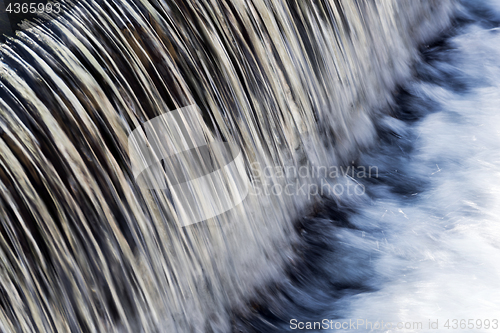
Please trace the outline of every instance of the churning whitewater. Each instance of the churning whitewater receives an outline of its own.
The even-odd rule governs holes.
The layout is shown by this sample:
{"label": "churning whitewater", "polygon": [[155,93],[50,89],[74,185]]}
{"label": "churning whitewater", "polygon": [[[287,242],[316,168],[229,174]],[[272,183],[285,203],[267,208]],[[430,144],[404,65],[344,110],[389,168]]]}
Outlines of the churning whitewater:
{"label": "churning whitewater", "polygon": [[302,219],[299,227],[306,245],[302,253],[306,262],[291,267],[286,281],[256,296],[257,307],[253,314],[239,321],[243,332],[450,332],[490,332],[500,329],[500,180],[500,1],[464,1],[457,12],[453,28],[433,44],[423,46],[421,60],[415,64],[414,78],[401,86],[390,114],[381,117],[377,123],[378,145],[361,154],[355,162],[357,166],[378,166],[378,177],[350,178],[366,187],[364,195],[345,195],[322,199],[314,212]]}
{"label": "churning whitewater", "polygon": [[[28,22],[0,47],[0,332],[242,332],[345,331],[370,332],[489,331],[499,329],[500,311],[500,215],[500,0],[383,0],[329,0],[309,1],[249,0],[106,0],[60,3],[65,11],[49,20]],[[160,160],[146,187],[137,182],[138,174]],[[150,152],[163,144],[170,147],[168,152]],[[206,174],[214,176],[205,183],[196,182]],[[230,146],[229,153],[215,147]]]}

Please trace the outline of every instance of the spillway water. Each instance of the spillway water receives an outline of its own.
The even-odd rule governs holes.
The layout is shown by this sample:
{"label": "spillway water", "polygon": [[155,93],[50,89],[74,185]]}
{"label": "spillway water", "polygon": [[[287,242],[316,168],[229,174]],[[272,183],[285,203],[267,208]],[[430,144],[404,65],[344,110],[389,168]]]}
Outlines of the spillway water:
{"label": "spillway water", "polygon": [[[497,30],[500,7],[496,2],[400,1],[116,1],[109,0],[68,5],[64,14],[42,24],[30,24],[0,47],[0,175],[1,263],[0,330],[8,332],[279,332],[291,330],[290,321],[363,319],[401,322],[454,319],[493,319],[498,312],[498,229],[495,225],[497,144],[496,116]],[[183,226],[170,194],[138,186],[129,157],[129,134],[157,116],[194,104],[202,110],[205,135],[239,146],[253,192],[232,210],[199,223]],[[425,48],[445,31],[449,34],[444,42]],[[293,194],[271,191],[285,188],[290,183]],[[300,171],[280,175],[275,172],[286,169]],[[195,167],[186,162],[182,167],[190,173]],[[448,31],[451,17],[456,27]]]}

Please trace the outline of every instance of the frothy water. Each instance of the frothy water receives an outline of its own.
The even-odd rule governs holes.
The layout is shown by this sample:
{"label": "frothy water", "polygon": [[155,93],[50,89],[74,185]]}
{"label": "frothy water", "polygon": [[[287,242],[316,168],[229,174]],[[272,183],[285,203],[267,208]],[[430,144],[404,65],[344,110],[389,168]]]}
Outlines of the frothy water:
{"label": "frothy water", "polygon": [[[371,206],[364,209],[350,222],[374,230],[366,237],[376,251],[375,272],[383,279],[379,291],[358,296],[352,299],[352,316],[405,322],[418,321],[440,320],[442,332],[447,319],[497,320],[500,313],[500,215],[500,172],[500,117],[498,106],[500,102],[500,46],[498,24],[494,22],[482,23],[465,10],[460,18],[475,20],[456,29],[455,34],[440,45],[423,52],[427,61],[418,66],[417,75],[420,79],[405,86],[406,92],[403,107],[410,113],[424,111],[416,122],[395,121],[390,128],[402,138],[391,138],[392,154],[362,157],[365,163],[384,165],[385,173],[384,178],[394,178],[385,184],[374,184]],[[483,329],[465,329],[459,327],[458,332],[487,331]],[[495,11],[497,22],[500,17]]]}
{"label": "frothy water", "polygon": [[[450,1],[321,1],[313,2],[249,1],[114,1],[81,2],[50,22],[31,25],[1,47],[0,80],[0,148],[1,284],[0,330],[8,332],[219,332],[235,330],[267,332],[288,330],[290,318],[356,318],[398,320],[466,315],[493,316],[498,297],[493,293],[499,266],[494,264],[495,242],[495,100],[496,12],[489,12],[488,20],[475,24],[487,9],[459,7],[462,26],[443,48],[426,50],[422,59],[417,47],[437,36],[447,27],[455,5]],[[197,105],[202,110],[206,135],[239,147],[255,192],[233,209],[203,222],[183,227],[169,194],[138,186],[133,175],[128,148],[129,134],[154,118],[189,105]],[[334,178],[299,174],[266,177],[265,181],[293,191],[303,186],[329,189],[329,193],[263,194],[264,179],[259,177],[268,167],[317,169],[334,166],[357,171]],[[377,166],[377,177],[360,177],[358,171],[363,167]],[[330,191],[361,185],[363,194]],[[393,97],[399,83],[406,87],[395,101]],[[183,164],[187,174],[195,171],[188,161]],[[469,300],[457,311],[459,299]],[[419,80],[412,80],[412,64]]]}
{"label": "frothy water", "polygon": [[379,167],[378,177],[354,179],[367,187],[363,196],[343,196],[339,198],[323,198],[318,212],[314,212],[301,223],[302,237],[307,246],[302,254],[313,263],[290,269],[287,280],[271,291],[272,296],[259,294],[255,299],[264,298],[252,316],[238,320],[244,331],[274,332],[297,331],[315,323],[324,329],[303,330],[310,332],[489,332],[500,327],[500,215],[500,88],[500,3],[496,1],[463,1],[455,18],[454,26],[440,42],[424,46],[421,60],[416,65],[414,78],[400,88],[390,116],[383,116],[377,126],[378,145],[355,160],[357,165]]}

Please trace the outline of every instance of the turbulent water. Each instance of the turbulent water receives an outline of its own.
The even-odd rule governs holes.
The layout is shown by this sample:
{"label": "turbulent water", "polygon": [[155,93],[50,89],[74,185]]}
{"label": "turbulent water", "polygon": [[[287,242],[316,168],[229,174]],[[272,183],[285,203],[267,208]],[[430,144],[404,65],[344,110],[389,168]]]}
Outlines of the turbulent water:
{"label": "turbulent water", "polygon": [[498,223],[500,207],[500,115],[498,107],[500,103],[500,1],[463,1],[455,18],[454,26],[440,41],[422,48],[422,58],[415,67],[414,78],[402,86],[389,116],[382,117],[377,127],[379,140],[376,148],[362,154],[356,162],[358,166],[378,165],[378,177],[362,177],[354,179],[367,187],[364,195],[347,195],[335,200],[324,198],[316,212],[302,219],[300,226],[306,244],[303,253],[309,262],[290,268],[287,281],[255,297],[264,299],[253,315],[239,321],[245,331],[258,332],[296,331],[309,325],[311,332],[448,332],[489,332],[499,329],[500,301],[500,227]]}
{"label": "turbulent water", "polygon": [[[500,311],[497,214],[500,197],[496,167],[500,162],[498,101],[500,3],[496,1],[257,1],[106,1],[68,5],[64,14],[40,25],[29,24],[0,47],[0,220],[0,330],[7,332],[293,332],[290,321],[311,322],[326,319],[341,323],[359,319],[372,322],[423,323],[423,329],[404,328],[399,331],[427,331],[429,320],[445,331],[445,320],[495,320]],[[127,136],[153,118],[191,104],[201,108],[206,135],[230,143],[240,148],[252,193],[234,209],[203,222],[183,227],[170,193],[140,187],[133,176]],[[196,167],[184,164],[188,174]],[[371,331],[363,326],[356,331]]]}

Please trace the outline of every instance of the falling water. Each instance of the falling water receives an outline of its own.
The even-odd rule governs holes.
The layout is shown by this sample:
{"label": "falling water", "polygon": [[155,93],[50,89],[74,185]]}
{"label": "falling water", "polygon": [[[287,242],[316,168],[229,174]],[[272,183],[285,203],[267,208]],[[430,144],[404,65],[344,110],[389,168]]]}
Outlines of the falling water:
{"label": "falling water", "polygon": [[[313,200],[300,195],[251,195],[229,212],[196,224],[180,227],[177,212],[168,194],[137,186],[129,158],[128,137],[136,128],[169,111],[192,105],[200,107],[205,124],[213,137],[238,146],[250,177],[252,164],[261,172],[268,166],[346,166],[362,152],[373,145],[379,120],[393,102],[395,88],[411,76],[411,67],[419,58],[417,47],[447,27],[453,7],[452,1],[438,0],[417,1],[409,0],[365,1],[344,0],[298,1],[257,0],[251,1],[120,1],[82,1],[73,6],[66,5],[64,14],[40,24],[24,22],[25,27],[1,46],[0,79],[0,212],[1,216],[0,247],[0,331],[5,332],[144,332],[229,331],[231,309],[249,309],[246,300],[252,291],[282,278],[288,264],[301,260],[294,249],[301,240],[295,230],[297,217],[310,210]],[[270,179],[274,184],[297,180],[299,186],[319,179]]]}

